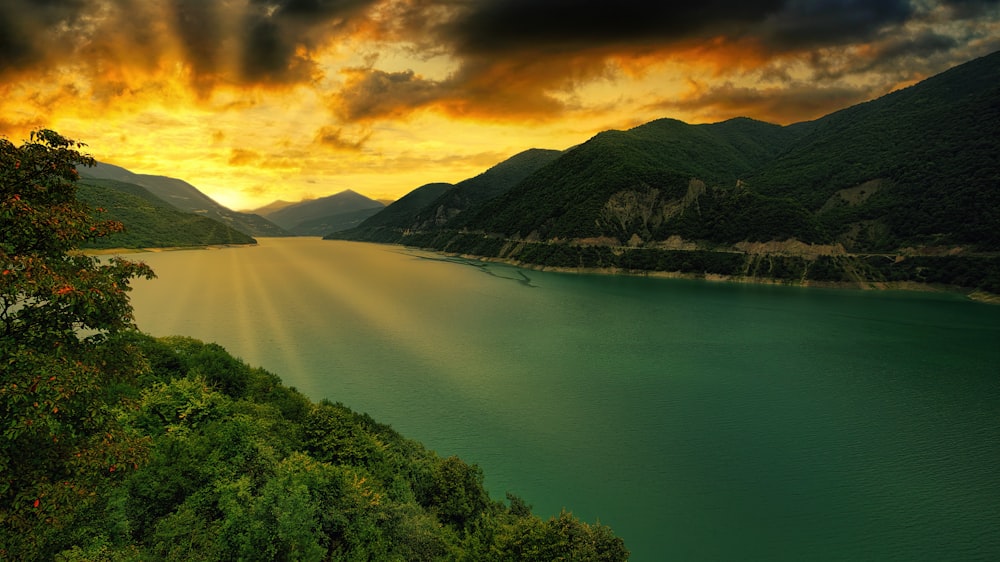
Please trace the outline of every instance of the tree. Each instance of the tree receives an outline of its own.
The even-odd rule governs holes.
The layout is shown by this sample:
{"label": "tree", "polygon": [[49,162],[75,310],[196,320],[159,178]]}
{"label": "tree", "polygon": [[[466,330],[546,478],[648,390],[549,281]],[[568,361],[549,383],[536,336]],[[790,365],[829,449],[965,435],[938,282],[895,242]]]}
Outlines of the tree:
{"label": "tree", "polygon": [[142,369],[142,357],[118,334],[135,327],[128,295],[130,279],[154,277],[150,267],[119,258],[103,260],[76,252],[83,242],[124,229],[120,223],[100,220],[95,212],[76,199],[77,165],[93,166],[95,160],[79,151],[84,145],[49,130],[38,130],[19,146],[0,138],[0,433],[0,522],[0,546],[0,559],[45,557],[45,541],[58,529],[72,524],[74,515],[92,506],[95,487],[138,464],[143,454],[143,439],[116,424],[115,410],[123,403],[114,386]]}

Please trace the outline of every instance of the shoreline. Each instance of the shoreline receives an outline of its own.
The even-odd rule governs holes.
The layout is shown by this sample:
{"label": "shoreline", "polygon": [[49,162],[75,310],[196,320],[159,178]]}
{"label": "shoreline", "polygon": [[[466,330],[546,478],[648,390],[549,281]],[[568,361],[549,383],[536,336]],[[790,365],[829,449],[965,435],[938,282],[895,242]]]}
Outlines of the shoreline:
{"label": "shoreline", "polygon": [[[394,243],[365,242],[386,246],[396,246],[487,263],[498,263],[534,271],[580,274],[638,276],[671,279],[683,279],[746,284],[775,285],[869,291],[881,291],[890,290],[958,294],[973,302],[996,305],[1000,305],[1000,295],[976,289],[957,286],[922,283],[913,281],[870,281],[866,282],[798,281],[783,279],[712,274],[687,273],[678,271],[657,271],[627,270],[613,267],[591,268],[549,266],[527,263],[505,258],[489,257],[423,248]],[[85,255],[106,255],[156,253],[191,250],[216,250],[232,248],[257,247],[259,243],[247,244],[224,244],[139,248],[119,248],[89,249],[78,252]]]}
{"label": "shoreline", "polygon": [[102,255],[135,254],[150,253],[156,253],[193,250],[217,250],[229,248],[233,248],[254,247],[259,245],[257,242],[252,244],[218,244],[183,246],[155,247],[133,248],[118,247],[116,248],[93,248],[77,250],[78,254],[95,256]]}
{"label": "shoreline", "polygon": [[674,279],[681,279],[748,284],[771,285],[869,291],[885,291],[892,290],[918,292],[958,294],[973,302],[996,305],[1000,305],[1000,295],[976,289],[957,286],[923,283],[912,281],[871,281],[865,282],[799,281],[762,277],[755,277],[662,271],[627,270],[612,267],[604,268],[580,268],[537,265],[504,258],[486,257],[469,254],[453,253],[401,245],[399,246],[428,251],[450,256],[490,263],[500,263],[528,270],[563,273],[605,275],[622,275]]}

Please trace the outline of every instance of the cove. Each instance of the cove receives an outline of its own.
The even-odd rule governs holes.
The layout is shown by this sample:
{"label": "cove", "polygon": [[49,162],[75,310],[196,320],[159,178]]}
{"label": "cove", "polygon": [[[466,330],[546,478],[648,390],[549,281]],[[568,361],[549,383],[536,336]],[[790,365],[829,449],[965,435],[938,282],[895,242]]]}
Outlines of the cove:
{"label": "cove", "polygon": [[218,343],[250,364],[265,367],[314,399],[328,398],[370,415],[445,456],[454,454],[482,467],[494,498],[509,491],[522,497],[544,518],[566,509],[587,521],[599,520],[624,538],[635,560],[1000,560],[1000,471],[1000,307],[970,302],[952,294],[857,291],[529,271],[506,265],[459,260],[393,246],[294,238],[261,240],[258,247],[139,254],[159,279],[136,282],[132,298],[140,329],[156,336],[180,334]]}

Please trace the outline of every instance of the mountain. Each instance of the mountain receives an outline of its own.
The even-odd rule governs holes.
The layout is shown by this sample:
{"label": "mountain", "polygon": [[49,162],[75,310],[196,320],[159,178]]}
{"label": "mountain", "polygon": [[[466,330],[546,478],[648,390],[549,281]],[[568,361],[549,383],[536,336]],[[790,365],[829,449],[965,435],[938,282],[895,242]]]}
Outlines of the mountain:
{"label": "mountain", "polygon": [[85,247],[92,248],[141,248],[198,246],[232,244],[255,244],[257,240],[216,220],[203,216],[180,211],[157,197],[141,186],[116,180],[104,179],[83,179],[78,184],[77,197],[93,208],[104,208],[101,218],[119,221],[125,225],[125,231],[90,241]]}
{"label": "mountain", "polygon": [[384,208],[380,206],[345,212],[304,221],[292,228],[290,232],[302,236],[323,236],[359,226],[363,221]]}
{"label": "mountain", "polygon": [[736,276],[768,276],[796,281],[949,282],[963,286],[1000,288],[995,256],[1000,249],[1000,53],[994,53],[880,98],[810,121],[784,127],[743,118],[696,126],[665,118],[625,131],[605,131],[553,159],[500,193],[471,203],[458,214],[435,201],[416,214],[419,220],[409,224],[382,225],[377,234],[364,224],[337,237],[394,242],[544,265],[622,269],[655,269]]}
{"label": "mountain", "polygon": [[478,175],[453,185],[445,183],[431,183],[418,188],[362,223],[356,230],[365,234],[368,239],[377,239],[380,231],[418,230],[440,228],[456,223],[459,215],[499,196],[508,191],[533,172],[554,161],[562,153],[556,150],[529,149],[499,163]]}
{"label": "mountain", "polygon": [[137,174],[120,167],[104,163],[98,163],[93,167],[84,167],[78,170],[82,179],[108,179],[138,185],[178,210],[193,213],[217,220],[239,231],[251,236],[288,236],[287,232],[260,216],[233,211],[216,202],[192,185],[182,180],[164,176]]}
{"label": "mountain", "polygon": [[530,149],[514,156],[496,165],[475,177],[460,182],[418,213],[411,228],[443,227],[464,212],[505,193],[533,172],[555,160],[562,153],[556,150]]}
{"label": "mountain", "polygon": [[316,199],[312,199],[289,205],[271,212],[267,216],[268,220],[296,235],[314,235],[319,236],[358,225],[361,221],[383,209],[383,204],[351,190],[346,190],[336,194]]}
{"label": "mountain", "polygon": [[242,211],[247,213],[259,215],[266,218],[270,214],[276,211],[295,204],[297,202],[281,200],[276,200],[260,208]]}
{"label": "mountain", "polygon": [[416,222],[418,213],[433,203],[446,192],[454,188],[453,184],[447,183],[432,183],[418,187],[361,223],[360,228],[370,230],[385,228],[404,227]]}

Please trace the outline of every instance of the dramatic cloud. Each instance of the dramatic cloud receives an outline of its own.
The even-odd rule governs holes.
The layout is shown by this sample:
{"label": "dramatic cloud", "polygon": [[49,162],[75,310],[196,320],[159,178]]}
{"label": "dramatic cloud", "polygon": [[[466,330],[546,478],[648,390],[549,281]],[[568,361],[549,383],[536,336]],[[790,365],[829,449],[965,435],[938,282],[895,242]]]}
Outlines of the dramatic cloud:
{"label": "dramatic cloud", "polygon": [[971,18],[980,16],[996,9],[1000,0],[942,0],[941,3],[951,9],[956,17],[963,18]]}
{"label": "dramatic cloud", "polygon": [[357,139],[349,140],[346,136],[342,128],[326,127],[322,127],[317,133],[316,138],[316,142],[321,145],[336,151],[353,152],[359,151],[363,148],[364,144],[371,136],[370,132],[366,133]]}
{"label": "dramatic cloud", "polygon": [[914,9],[909,0],[789,0],[781,11],[767,18],[760,27],[759,34],[765,44],[780,51],[833,46],[855,41],[862,41],[870,39],[887,26],[903,24],[914,15]]}
{"label": "dramatic cloud", "polygon": [[694,84],[691,92],[677,99],[661,100],[652,107],[666,114],[681,112],[696,115],[699,121],[716,122],[732,118],[751,115],[758,119],[775,123],[786,124],[805,120],[865,101],[869,98],[869,92],[858,88],[836,87],[817,87],[807,84],[795,84],[782,87],[761,88],[741,87],[727,83],[710,87]]}
{"label": "dramatic cloud", "polygon": [[326,175],[348,182],[378,182],[381,195],[390,192],[388,166],[405,178],[433,165],[454,175],[414,181],[458,181],[482,163],[479,154],[509,155],[529,147],[566,148],[605,128],[618,128],[665,116],[696,122],[742,116],[784,123],[813,118],[901,87],[975,57],[1000,49],[1000,0],[704,0],[684,3],[637,0],[3,0],[0,4],[0,134],[22,138],[33,128],[52,125],[118,157],[120,164],[156,165],[167,158],[235,198],[248,196],[247,186],[322,183]]}
{"label": "dramatic cloud", "polygon": [[11,71],[71,64],[95,67],[126,62],[150,71],[165,64],[180,62],[187,67],[194,82],[203,85],[221,81],[255,84],[293,83],[310,80],[315,70],[313,55],[324,48],[340,34],[348,33],[353,23],[360,22],[375,0],[283,0],[45,0],[9,0],[0,7],[0,74]]}
{"label": "dramatic cloud", "polygon": [[412,71],[397,72],[393,73],[367,68],[344,69],[347,79],[343,87],[334,97],[334,105],[339,116],[346,121],[363,121],[377,119],[398,117],[406,114],[446,95],[447,85],[419,77]]}
{"label": "dramatic cloud", "polygon": [[460,53],[483,54],[528,50],[545,52],[586,49],[610,45],[628,45],[657,44],[713,35],[759,23],[782,9],[784,2],[780,0],[749,2],[734,0],[704,0],[697,2],[649,2],[641,0],[548,0],[487,0],[470,4],[470,10],[443,27],[448,39],[456,44]]}

